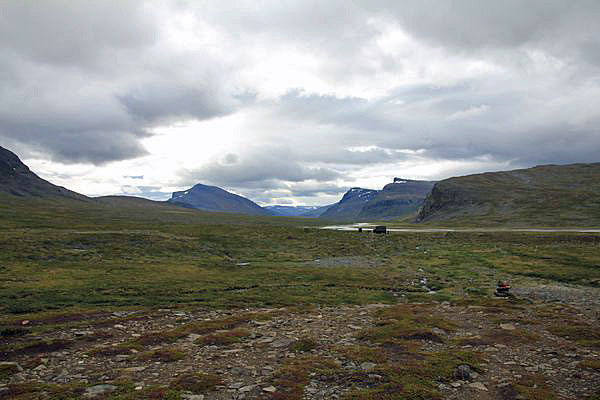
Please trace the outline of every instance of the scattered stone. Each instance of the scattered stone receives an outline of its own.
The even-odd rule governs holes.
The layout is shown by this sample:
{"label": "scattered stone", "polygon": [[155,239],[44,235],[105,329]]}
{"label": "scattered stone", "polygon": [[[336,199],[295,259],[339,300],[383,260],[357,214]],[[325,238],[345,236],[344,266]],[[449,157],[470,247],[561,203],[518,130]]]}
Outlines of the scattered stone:
{"label": "scattered stone", "polygon": [[271,346],[277,348],[279,348],[289,346],[292,342],[292,340],[290,339],[284,338],[286,339],[280,339],[272,341]]}
{"label": "scattered stone", "polygon": [[469,381],[473,380],[474,378],[473,374],[474,372],[469,365],[459,365],[456,369],[454,376],[458,379],[460,380]]}
{"label": "scattered stone", "polygon": [[370,362],[363,362],[360,366],[363,371],[368,371],[366,372],[373,370],[377,365],[377,364]]}
{"label": "scattered stone", "polygon": [[182,394],[181,396],[183,400],[204,400],[205,398],[205,396],[201,394],[200,395],[192,394]]}
{"label": "scattered stone", "polygon": [[501,329],[506,330],[515,330],[516,328],[513,324],[509,323],[501,323],[500,326]]}
{"label": "scattered stone", "polygon": [[23,370],[23,368],[16,362],[8,362],[4,361],[6,362],[0,362],[0,368],[4,371],[12,371],[15,373],[24,371]]}
{"label": "scattered stone", "polygon": [[451,386],[454,388],[457,388],[461,386],[462,384],[461,382],[455,381],[456,382],[451,382],[450,385]]}
{"label": "scattered stone", "polygon": [[98,385],[87,388],[84,394],[85,397],[91,398],[104,394],[110,393],[116,390],[117,386],[106,384],[100,384],[102,385]]}
{"label": "scattered stone", "polygon": [[446,332],[439,328],[436,327],[432,328],[432,333],[439,336],[440,335],[446,335]]}
{"label": "scattered stone", "polygon": [[246,386],[242,387],[238,390],[243,393],[244,393],[252,391],[256,386],[257,385],[248,385]]}
{"label": "scattered stone", "polygon": [[273,386],[267,386],[269,387],[265,387],[262,389],[264,392],[273,393],[277,391],[277,389]]}
{"label": "scattered stone", "polygon": [[468,385],[471,389],[472,388],[484,391],[488,391],[487,387],[482,383],[480,382],[473,382],[475,383],[471,383]]}
{"label": "scattered stone", "polygon": [[145,366],[136,366],[138,367],[133,367],[123,368],[122,371],[125,372],[139,372],[143,371],[148,368]]}

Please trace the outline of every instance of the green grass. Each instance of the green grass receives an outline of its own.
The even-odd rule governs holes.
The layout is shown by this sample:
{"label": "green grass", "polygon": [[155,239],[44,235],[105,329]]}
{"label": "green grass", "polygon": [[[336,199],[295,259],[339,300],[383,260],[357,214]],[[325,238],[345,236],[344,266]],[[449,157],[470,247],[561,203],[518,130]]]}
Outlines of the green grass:
{"label": "green grass", "polygon": [[[449,299],[491,295],[496,280],[566,282],[600,287],[600,235],[594,234],[488,232],[418,233],[379,235],[321,230],[312,225],[319,221],[297,218],[254,217],[200,212],[170,207],[121,208],[73,203],[55,203],[6,197],[0,203],[0,278],[0,324],[7,336],[20,320],[35,318],[53,311],[82,314],[99,311],[163,307],[233,308],[291,306],[302,304],[338,305],[342,304],[395,303],[404,295],[410,299]],[[354,256],[360,261],[322,267],[312,260]],[[428,278],[428,286],[439,291],[433,296],[424,294],[418,282],[421,277]],[[42,327],[36,324],[32,329],[39,332]]]}

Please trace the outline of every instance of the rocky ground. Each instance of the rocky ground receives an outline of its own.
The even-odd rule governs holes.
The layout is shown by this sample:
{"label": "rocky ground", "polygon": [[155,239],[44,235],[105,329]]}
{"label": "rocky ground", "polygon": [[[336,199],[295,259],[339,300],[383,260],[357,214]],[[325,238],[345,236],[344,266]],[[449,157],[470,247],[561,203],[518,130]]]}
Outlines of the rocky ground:
{"label": "rocky ground", "polygon": [[330,308],[288,308],[221,311],[160,309],[154,312],[140,311],[70,315],[27,321],[3,330],[0,372],[0,398],[125,398],[242,399],[393,399],[397,398],[490,399],[591,399],[600,397],[600,297],[597,290],[572,287],[541,287],[516,291],[516,298],[505,299],[485,297],[460,301],[417,304],[350,306]]}

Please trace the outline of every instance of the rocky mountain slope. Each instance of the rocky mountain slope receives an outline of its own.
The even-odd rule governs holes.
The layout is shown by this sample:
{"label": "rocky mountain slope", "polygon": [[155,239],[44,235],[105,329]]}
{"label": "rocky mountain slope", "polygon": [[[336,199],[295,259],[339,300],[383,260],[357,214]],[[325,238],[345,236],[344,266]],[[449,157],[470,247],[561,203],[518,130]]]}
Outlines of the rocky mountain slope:
{"label": "rocky mountain slope", "polygon": [[544,165],[526,169],[478,174],[447,179],[439,182],[433,188],[417,218],[417,221],[432,221],[459,222],[463,224],[492,225],[502,224],[516,226],[522,225],[541,226],[598,226],[600,222],[600,162],[591,164]]}
{"label": "rocky mountain slope", "polygon": [[376,190],[357,188],[353,188],[348,191],[338,203],[334,205],[321,215],[322,218],[341,220],[367,220],[392,218],[404,216],[414,212],[421,206],[433,186],[435,182],[395,178],[393,183],[388,184],[381,190]]}
{"label": "rocky mountain slope", "polygon": [[341,220],[355,220],[360,214],[364,205],[376,196],[378,192],[377,190],[366,189],[357,187],[354,187],[344,194],[344,195],[340,201],[329,208],[319,216],[321,217],[319,218]]}
{"label": "rocky mountain slope", "polygon": [[80,200],[91,200],[82,195],[59,186],[54,185],[47,181],[39,177],[28,168],[19,158],[16,154],[0,146],[0,194],[6,194],[23,197],[54,198],[66,198]]}
{"label": "rocky mountain slope", "polygon": [[173,193],[171,198],[167,202],[185,207],[207,211],[236,213],[252,215],[272,215],[269,211],[261,207],[247,198],[231,193],[218,187],[198,184],[187,190]]}
{"label": "rocky mountain slope", "polygon": [[397,217],[407,215],[416,212],[422,204],[436,182],[404,179],[397,179],[396,182],[388,184],[364,205],[357,218],[362,220],[371,219],[381,219]]}

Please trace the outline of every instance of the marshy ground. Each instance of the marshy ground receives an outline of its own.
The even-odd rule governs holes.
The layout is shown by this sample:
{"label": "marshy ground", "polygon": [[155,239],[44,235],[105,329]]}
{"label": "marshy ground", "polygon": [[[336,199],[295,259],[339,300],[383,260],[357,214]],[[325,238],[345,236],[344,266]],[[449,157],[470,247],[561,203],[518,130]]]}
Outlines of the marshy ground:
{"label": "marshy ground", "polygon": [[[600,237],[597,233],[455,232],[394,233],[386,235],[321,230],[308,226],[306,220],[208,215],[191,211],[151,210],[125,211],[100,208],[93,212],[57,208],[13,208],[3,214],[0,235],[0,361],[0,398],[37,399],[101,398],[106,399],[332,399],[598,399],[600,394]],[[497,280],[509,280],[514,296],[504,300],[492,295]]]}

